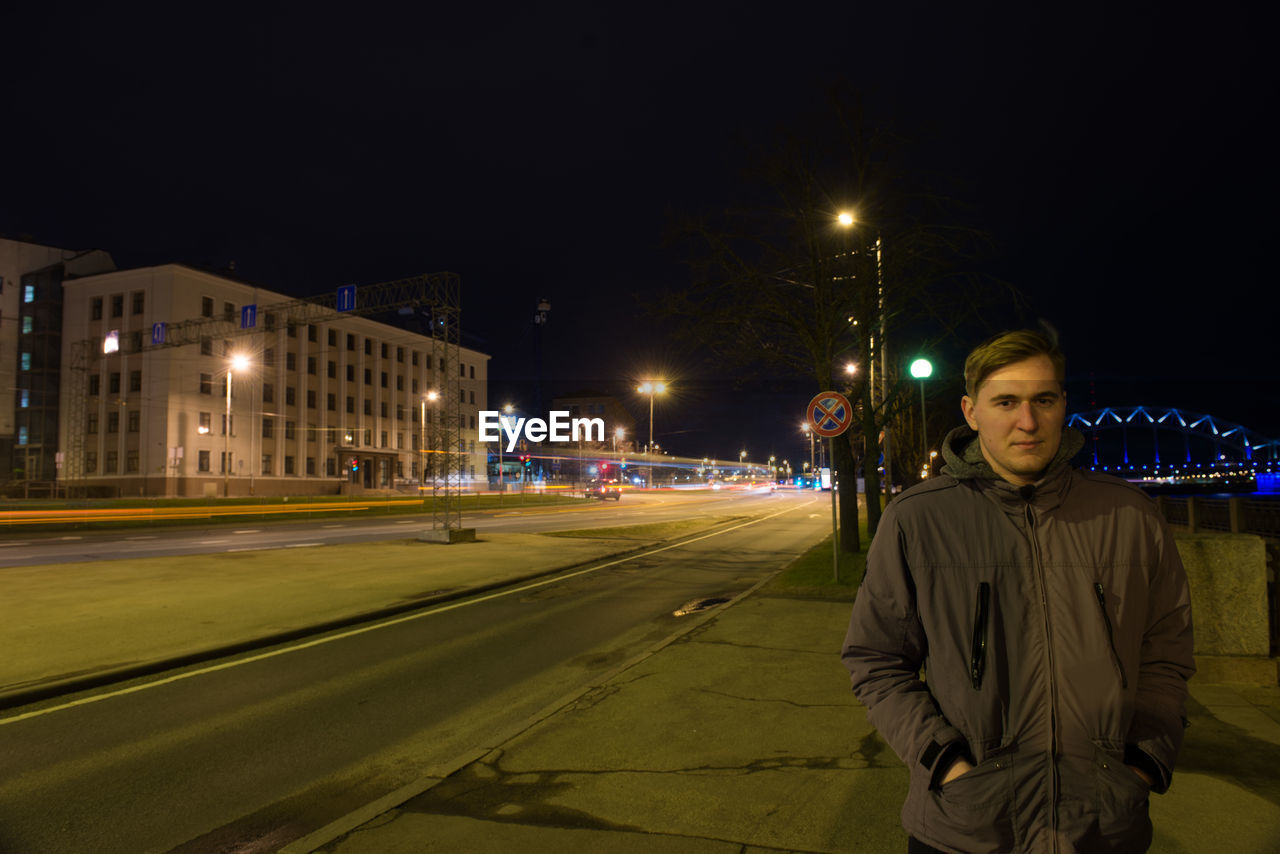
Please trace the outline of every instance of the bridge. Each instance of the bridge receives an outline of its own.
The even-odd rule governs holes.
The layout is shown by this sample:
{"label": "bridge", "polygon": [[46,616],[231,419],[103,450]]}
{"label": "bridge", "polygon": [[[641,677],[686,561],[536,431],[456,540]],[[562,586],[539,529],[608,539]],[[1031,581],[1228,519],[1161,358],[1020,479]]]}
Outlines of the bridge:
{"label": "bridge", "polygon": [[1253,430],[1209,415],[1172,408],[1139,405],[1107,408],[1071,414],[1066,423],[1086,434],[1090,468],[1151,486],[1197,486],[1216,491],[1249,491],[1280,492],[1280,440],[1269,438]]}

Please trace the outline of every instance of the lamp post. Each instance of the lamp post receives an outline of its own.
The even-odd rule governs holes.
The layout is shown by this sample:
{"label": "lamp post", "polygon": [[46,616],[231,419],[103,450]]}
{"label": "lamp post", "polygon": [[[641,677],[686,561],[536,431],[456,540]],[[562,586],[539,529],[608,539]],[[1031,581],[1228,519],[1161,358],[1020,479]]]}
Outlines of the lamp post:
{"label": "lamp post", "polygon": [[245,370],[249,365],[248,357],[242,354],[232,356],[227,372],[225,420],[224,425],[224,452],[223,457],[224,479],[224,497],[229,497],[229,478],[231,467],[231,462],[229,444],[231,429],[232,378],[235,370]]}
{"label": "lamp post", "polygon": [[924,380],[931,376],[933,368],[931,362],[924,358],[918,358],[911,363],[909,370],[912,376],[920,380],[921,400],[922,457],[927,467],[929,458],[928,452],[926,410]]}
{"label": "lamp post", "polygon": [[[505,487],[503,463],[503,436],[500,434],[498,443],[499,457],[499,483],[500,495],[505,492]],[[505,416],[513,413],[514,407],[509,402],[502,407],[502,414],[499,415],[499,421],[502,428],[501,433],[505,430]]]}
{"label": "lamp post", "polygon": [[421,483],[425,484],[426,480],[427,466],[428,462],[431,461],[430,452],[427,445],[426,414],[426,404],[429,402],[434,403],[439,397],[438,392],[433,390],[425,393],[421,405],[421,438],[421,442],[423,457],[422,469],[420,475]]}
{"label": "lamp post", "polygon": [[653,485],[652,462],[653,430],[654,396],[666,391],[665,382],[660,380],[650,380],[643,382],[638,388],[638,392],[649,395],[649,440],[646,449],[646,456],[649,462],[648,482],[651,489]]}
{"label": "lamp post", "polygon": [[810,451],[809,471],[812,471],[814,467],[814,436],[810,424],[806,421],[801,423],[801,430],[809,437]]}

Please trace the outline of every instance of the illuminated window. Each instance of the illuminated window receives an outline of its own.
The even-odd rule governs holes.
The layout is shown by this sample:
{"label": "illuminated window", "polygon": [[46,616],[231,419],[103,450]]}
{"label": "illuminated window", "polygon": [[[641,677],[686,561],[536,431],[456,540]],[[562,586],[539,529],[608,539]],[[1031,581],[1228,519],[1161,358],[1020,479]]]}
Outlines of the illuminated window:
{"label": "illuminated window", "polygon": [[208,435],[211,431],[211,412],[200,412],[198,416],[198,425],[197,432],[201,435]]}
{"label": "illuminated window", "polygon": [[20,359],[21,370],[31,370],[31,354],[28,352],[22,352]]}
{"label": "illuminated window", "polygon": [[18,445],[27,445],[29,435],[27,426],[24,425],[19,427],[19,432]]}
{"label": "illuminated window", "polygon": [[34,301],[35,297],[35,289],[33,285],[23,285],[23,303],[30,303]]}
{"label": "illuminated window", "polygon": [[28,315],[22,318],[22,333],[31,333],[33,330],[33,318]]}
{"label": "illuminated window", "polygon": [[29,390],[24,389],[20,391],[20,408],[29,408]]}

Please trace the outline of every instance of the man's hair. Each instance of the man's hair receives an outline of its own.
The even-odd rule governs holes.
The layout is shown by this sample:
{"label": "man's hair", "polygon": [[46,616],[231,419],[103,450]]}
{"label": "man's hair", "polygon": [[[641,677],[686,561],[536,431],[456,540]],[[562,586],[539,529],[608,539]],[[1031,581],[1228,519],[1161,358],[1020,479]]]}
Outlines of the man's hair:
{"label": "man's hair", "polygon": [[1060,386],[1065,382],[1065,358],[1058,345],[1056,332],[1045,323],[1045,331],[1027,329],[1004,332],[989,339],[974,349],[967,357],[964,368],[966,392],[970,398],[976,398],[978,388],[993,373],[1011,364],[1042,355],[1049,358]]}

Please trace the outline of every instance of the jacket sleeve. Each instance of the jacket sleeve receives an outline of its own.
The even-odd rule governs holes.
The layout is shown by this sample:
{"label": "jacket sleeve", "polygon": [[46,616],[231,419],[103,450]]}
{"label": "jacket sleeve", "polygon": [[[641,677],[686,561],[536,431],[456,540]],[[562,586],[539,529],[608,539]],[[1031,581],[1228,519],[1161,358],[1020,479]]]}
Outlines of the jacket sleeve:
{"label": "jacket sleeve", "polygon": [[1150,578],[1145,628],[1141,647],[1134,716],[1126,740],[1126,761],[1157,771],[1153,790],[1161,794],[1167,790],[1186,726],[1185,707],[1188,680],[1194,673],[1192,613],[1187,578],[1172,535],[1162,520],[1158,520],[1159,559]]}
{"label": "jacket sleeve", "polygon": [[869,550],[865,577],[858,591],[842,653],[843,662],[850,673],[854,694],[867,707],[869,720],[912,772],[923,770],[933,785],[957,751],[969,753],[961,733],[944,718],[927,686],[920,678],[920,669],[927,654],[927,640],[917,612],[915,589],[905,553],[904,543],[892,505],[887,510]]}

